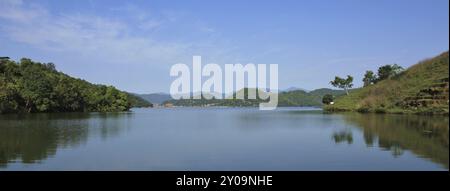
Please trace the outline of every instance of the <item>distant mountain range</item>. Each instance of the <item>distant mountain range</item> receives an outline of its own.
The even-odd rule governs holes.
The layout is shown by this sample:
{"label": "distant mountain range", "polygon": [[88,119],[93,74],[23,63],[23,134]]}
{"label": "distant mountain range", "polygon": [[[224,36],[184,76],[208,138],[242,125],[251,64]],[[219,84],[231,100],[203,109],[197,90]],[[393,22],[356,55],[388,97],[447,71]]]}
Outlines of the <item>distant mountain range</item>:
{"label": "distant mountain range", "polygon": [[[280,98],[279,100],[280,106],[318,106],[322,105],[321,100],[324,94],[330,94],[334,96],[339,96],[344,94],[344,90],[335,90],[327,88],[323,88],[314,90],[313,91],[309,91],[305,89],[296,87],[291,87],[280,91]],[[142,94],[133,94],[140,97],[149,102],[156,104],[162,104],[166,102],[171,103],[175,103],[175,105],[184,106],[188,106],[184,104],[188,101],[179,101],[173,100],[170,94],[162,92],[158,93]],[[189,101],[189,106],[197,105]],[[208,102],[203,101],[198,103],[204,104]]]}
{"label": "distant mountain range", "polygon": [[149,94],[134,94],[136,95],[151,103],[156,104],[161,104],[166,101],[170,100],[173,98],[169,95],[171,94],[163,93],[153,93]]}
{"label": "distant mountain range", "polygon": [[[279,95],[279,106],[283,106],[287,107],[292,106],[322,106],[322,97],[327,94],[330,94],[336,97],[346,94],[343,90],[337,90],[326,88],[317,89],[312,91],[308,92],[300,88],[290,88],[280,92]],[[261,102],[267,102],[263,100],[245,100],[233,99],[219,100],[215,99],[211,100],[203,99],[187,99],[173,100],[169,94],[161,93],[156,94],[146,94],[138,95],[150,102],[159,104],[170,103],[176,106],[257,106]],[[237,92],[240,92],[242,91],[247,92],[248,87],[244,89]],[[248,95],[245,92],[244,95]],[[287,90],[291,89],[291,91]]]}
{"label": "distant mountain range", "polygon": [[287,92],[301,90],[307,92],[309,92],[309,90],[301,88],[295,87],[290,87],[284,90],[279,91],[282,92]]}

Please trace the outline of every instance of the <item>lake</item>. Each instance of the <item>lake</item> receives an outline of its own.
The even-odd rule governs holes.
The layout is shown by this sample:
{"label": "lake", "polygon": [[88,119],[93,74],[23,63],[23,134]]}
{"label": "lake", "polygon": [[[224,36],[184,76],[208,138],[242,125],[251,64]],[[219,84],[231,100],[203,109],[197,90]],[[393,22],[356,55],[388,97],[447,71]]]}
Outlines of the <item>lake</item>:
{"label": "lake", "polygon": [[391,115],[346,113],[338,114],[327,114],[319,109],[311,108],[282,108],[272,111],[260,111],[256,108],[157,108],[153,109],[134,109],[130,112],[116,113],[60,113],[46,114],[0,115],[0,170],[445,170],[449,170],[449,118],[444,116]]}

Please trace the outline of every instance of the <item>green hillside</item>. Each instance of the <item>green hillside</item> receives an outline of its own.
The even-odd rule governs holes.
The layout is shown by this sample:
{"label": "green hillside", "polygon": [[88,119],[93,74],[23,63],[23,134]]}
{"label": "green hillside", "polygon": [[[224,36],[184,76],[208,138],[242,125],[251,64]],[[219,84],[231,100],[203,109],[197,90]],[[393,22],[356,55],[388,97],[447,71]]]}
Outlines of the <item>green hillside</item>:
{"label": "green hillside", "polygon": [[74,78],[56,70],[54,64],[50,63],[45,64],[31,61],[30,59],[21,59],[19,63],[8,59],[0,59],[0,113],[41,112],[72,112],[95,111],[105,112],[114,111],[127,111],[130,107],[141,106],[150,106],[152,104],[140,98],[117,89],[111,86],[99,85],[92,84],[83,80]]}
{"label": "green hillside", "polygon": [[338,97],[344,95],[346,91],[340,90],[335,90],[327,88],[320,88],[322,89],[318,89],[308,92],[301,90],[292,91],[288,92],[283,92],[279,94],[279,101],[278,106],[282,107],[285,106],[322,106],[322,99],[324,95],[329,94],[335,96],[333,97]]}
{"label": "green hillside", "polygon": [[301,90],[297,90],[293,91],[279,93],[279,95],[278,106],[282,107],[287,106],[320,106],[321,104],[321,98],[315,96],[308,93],[308,92]]}
{"label": "green hillside", "polygon": [[328,111],[353,111],[366,112],[389,113],[410,113],[433,114],[443,114],[448,113],[449,107],[449,59],[448,51],[431,59],[424,60],[393,77],[380,81],[375,84],[362,88],[351,91],[350,95],[341,97],[335,100],[335,104],[323,108]]}

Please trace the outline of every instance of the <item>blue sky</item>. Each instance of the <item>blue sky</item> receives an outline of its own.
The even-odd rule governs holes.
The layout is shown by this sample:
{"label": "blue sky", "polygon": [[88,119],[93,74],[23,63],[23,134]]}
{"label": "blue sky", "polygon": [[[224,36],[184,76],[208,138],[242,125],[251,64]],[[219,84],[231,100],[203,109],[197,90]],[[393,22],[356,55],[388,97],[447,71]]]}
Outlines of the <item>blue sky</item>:
{"label": "blue sky", "polygon": [[168,92],[174,78],[169,76],[170,67],[177,63],[192,64],[192,55],[201,55],[204,64],[212,62],[219,64],[251,63],[260,64],[279,64],[279,88],[283,89],[293,86],[308,89],[330,87],[329,82],[336,75],[344,76],[348,74],[355,76],[355,86],[360,86],[364,71],[377,69],[379,65],[396,63],[407,67],[423,59],[436,55],[449,49],[449,0],[306,0],[260,1],[252,0],[240,1],[236,0],[208,1],[201,0],[181,1],[143,1],[79,0],[56,1],[44,0],[27,1],[13,0],[0,0],[0,55],[10,57],[15,60],[25,57],[42,62],[54,62],[60,71],[92,82],[113,85],[123,90],[140,93],[161,92]]}

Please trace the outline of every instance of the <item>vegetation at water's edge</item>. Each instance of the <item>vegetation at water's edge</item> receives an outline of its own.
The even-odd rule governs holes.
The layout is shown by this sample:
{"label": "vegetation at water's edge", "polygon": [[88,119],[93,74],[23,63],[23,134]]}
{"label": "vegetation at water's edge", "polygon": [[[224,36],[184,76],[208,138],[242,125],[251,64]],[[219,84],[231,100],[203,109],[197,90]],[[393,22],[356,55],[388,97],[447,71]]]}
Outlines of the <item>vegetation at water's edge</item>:
{"label": "vegetation at water's edge", "polygon": [[143,99],[117,89],[112,86],[96,85],[83,80],[74,78],[56,70],[54,64],[50,63],[45,64],[32,61],[24,58],[17,62],[6,59],[0,59],[0,113],[41,112],[74,112],[97,111],[101,112],[126,111],[135,106],[151,106],[151,104]]}
{"label": "vegetation at water's edge", "polygon": [[[365,112],[388,113],[404,113],[427,114],[448,114],[449,108],[449,56],[447,51],[438,56],[421,62],[393,76],[385,77],[372,84],[367,82],[365,87],[352,90],[349,95],[338,98],[333,105],[328,105],[323,108],[327,111],[352,111]],[[386,68],[380,67],[379,72]]]}

